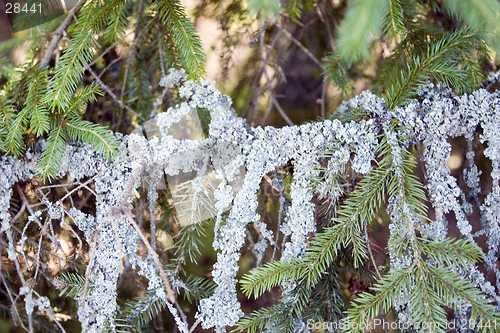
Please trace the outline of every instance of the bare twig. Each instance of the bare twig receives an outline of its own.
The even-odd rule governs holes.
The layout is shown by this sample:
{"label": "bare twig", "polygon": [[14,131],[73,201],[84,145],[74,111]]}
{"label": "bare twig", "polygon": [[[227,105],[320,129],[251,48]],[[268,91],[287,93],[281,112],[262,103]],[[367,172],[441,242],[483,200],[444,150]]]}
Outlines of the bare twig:
{"label": "bare twig", "polygon": [[129,54],[129,56],[127,59],[124,76],[121,94],[121,99],[123,99],[124,94],[126,86],[129,69],[131,60],[136,51],[135,48],[136,43],[139,38],[138,33],[138,31],[140,24],[142,14],[143,6],[143,0],[140,0],[137,16],[136,28],[135,31],[134,40],[132,46],[132,50]]}
{"label": "bare twig", "polygon": [[108,69],[116,63],[122,59],[122,56],[118,56],[118,57],[112,60],[99,74],[99,78],[101,78]]}
{"label": "bare twig", "polygon": [[[330,25],[328,21],[328,15],[323,16],[322,10],[318,4],[314,4],[319,17],[321,21],[325,24],[327,33],[328,35],[329,42],[333,52],[334,51],[336,50],[332,31]],[[326,4],[326,1],[323,1],[323,8]]]}
{"label": "bare twig", "polygon": [[[25,279],[20,265],[17,256],[13,259],[16,269],[16,271],[23,286],[27,286],[27,283]],[[12,229],[10,228],[5,232],[9,243],[9,247],[14,247],[14,239],[12,231]],[[33,320],[32,313],[31,313],[29,314],[28,315],[28,331],[29,333],[33,333],[34,332],[33,325]],[[14,249],[10,248],[9,249],[9,251]]]}
{"label": "bare twig", "polygon": [[267,109],[261,124],[263,127],[267,122],[267,120],[271,112],[273,105],[273,103],[271,103],[268,107],[268,109]]}
{"label": "bare twig", "polygon": [[293,126],[294,124],[286,114],[279,104],[274,93],[272,88],[271,83],[269,76],[267,72],[267,55],[266,53],[264,44],[265,30],[262,30],[260,37],[261,59],[262,57],[263,65],[263,71],[266,79],[266,83],[272,100],[273,105],[274,105],[280,114],[284,119],[288,125]]}
{"label": "bare twig", "polygon": [[80,0],[78,4],[70,10],[70,11],[59,27],[52,33],[52,39],[50,44],[47,50],[47,52],[42,62],[42,68],[47,66],[49,64],[51,57],[55,50],[63,34],[66,29],[71,23],[74,17],[74,14],[80,10],[83,5],[85,1]]}
{"label": "bare twig", "polygon": [[369,225],[365,224],[365,238],[367,243],[367,247],[370,258],[378,279],[382,279],[382,277],[379,271],[374,258],[373,253],[370,246],[370,240],[368,236],[368,231],[367,233],[368,226]]}
{"label": "bare twig", "polygon": [[92,269],[93,263],[95,256],[95,252],[97,244],[98,237],[100,232],[100,228],[93,231],[92,238],[91,250],[90,254],[89,263],[86,268],[85,276],[85,280],[83,292],[80,302],[82,308],[84,305],[86,296],[88,291],[89,279],[90,274]]}
{"label": "bare twig", "polygon": [[[16,314],[18,320],[24,330],[28,330],[25,326],[21,319],[20,315],[16,306],[15,305],[15,301],[13,298],[9,288],[6,282],[3,274],[0,274],[0,276],[4,285],[6,291],[12,304],[11,308],[13,313]],[[0,260],[0,273],[2,270],[2,260]],[[14,321],[15,326],[17,326],[17,323],[14,319],[13,323]]]}
{"label": "bare twig", "polygon": [[133,110],[128,106],[124,104],[122,100],[117,97],[111,90],[99,77],[90,67],[87,67],[87,70],[93,75],[95,80],[101,87],[105,92],[109,94],[114,101],[121,107],[126,109],[129,112],[133,114],[139,118],[139,119],[144,120],[144,118]]}
{"label": "bare twig", "polygon": [[167,295],[167,299],[173,304],[176,304],[176,298],[175,293],[172,288],[169,282],[165,271],[159,259],[158,255],[152,248],[150,244],[144,234],[135,221],[130,210],[131,209],[126,209],[125,213],[129,221],[139,235],[141,239],[147,248],[152,257],[156,267],[160,271],[160,275],[164,283]]}
{"label": "bare twig", "polygon": [[[97,61],[103,57],[106,54],[117,46],[120,42],[133,33],[132,31],[127,34],[123,35],[121,38],[116,41],[104,51],[95,59],[88,65],[90,67],[97,63]],[[156,21],[157,17],[156,15],[155,17],[150,20],[146,25],[138,34],[136,38],[134,39],[133,46],[135,46],[137,38],[141,36],[145,30],[149,27],[149,25]],[[105,71],[106,71],[109,66],[122,58],[122,56],[119,56],[111,62],[99,75],[101,77]]]}
{"label": "bare twig", "polygon": [[197,319],[195,323],[192,326],[189,332],[189,333],[193,333],[196,327],[200,324],[201,320],[199,319]]}
{"label": "bare twig", "polygon": [[302,50],[314,63],[320,67],[322,67],[322,65],[320,61],[299,41],[289,32],[281,27],[278,23],[276,26],[280,28],[285,36]]}
{"label": "bare twig", "polygon": [[325,78],[322,83],[321,103],[321,114],[320,114],[322,118],[325,118],[326,114],[326,112],[325,108],[326,104],[325,99],[326,101],[326,95],[327,81]]}

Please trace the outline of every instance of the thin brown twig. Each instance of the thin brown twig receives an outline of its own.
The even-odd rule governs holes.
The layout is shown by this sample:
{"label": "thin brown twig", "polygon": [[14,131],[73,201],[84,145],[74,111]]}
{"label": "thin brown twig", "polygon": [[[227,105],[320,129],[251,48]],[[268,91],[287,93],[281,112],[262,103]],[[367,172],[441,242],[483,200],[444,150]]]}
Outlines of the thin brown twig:
{"label": "thin brown twig", "polygon": [[[95,59],[88,65],[90,67],[97,63],[98,60],[100,59],[110,51],[116,47],[120,42],[133,33],[132,31],[124,35],[116,41],[104,51]],[[151,24],[158,19],[156,15],[154,18],[150,20],[144,28],[138,33],[137,38],[141,36],[142,34],[147,28]],[[116,59],[120,59],[123,57],[121,56],[120,56]],[[135,46],[135,39],[133,45]],[[102,75],[102,71],[100,75],[101,77]]]}
{"label": "thin brown twig", "polygon": [[132,57],[135,53],[136,52],[135,47],[136,43],[139,38],[138,33],[138,31],[140,24],[142,14],[143,6],[143,0],[140,0],[137,16],[136,28],[135,31],[134,40],[132,46],[132,50],[129,54],[129,56],[127,59],[124,76],[123,81],[123,83],[121,93],[121,99],[123,99],[124,94],[126,86],[128,74]]}
{"label": "thin brown twig", "polygon": [[326,104],[325,99],[326,101],[326,96],[327,80],[324,79],[322,83],[321,102],[321,112],[320,114],[322,118],[325,118],[326,116]]}
{"label": "thin brown twig", "polygon": [[375,271],[378,279],[382,279],[382,277],[378,268],[375,261],[373,253],[370,246],[370,240],[368,236],[368,230],[367,232],[368,226],[366,223],[365,228],[365,238],[367,243],[367,247],[370,258]]}
{"label": "thin brown twig", "polygon": [[22,205],[20,209],[16,215],[11,219],[10,224],[13,224],[22,214],[26,208],[27,206],[25,201],[22,201]]}
{"label": "thin brown twig", "polygon": [[[328,21],[328,15],[323,15],[322,11],[319,5],[316,5],[316,10],[321,21],[325,24],[329,42],[333,52],[334,50],[335,52],[335,44],[332,30]],[[325,6],[326,1],[323,1],[323,6]]]}
{"label": "thin brown twig", "polygon": [[[4,285],[6,291],[12,304],[12,307],[13,311],[11,310],[12,312],[16,314],[20,324],[23,329],[27,331],[28,330],[25,326],[21,319],[20,315],[16,306],[15,305],[15,301],[13,298],[9,288],[8,287],[3,274],[0,274],[0,276]],[[0,260],[0,272],[2,268],[2,260]],[[17,326],[17,323],[14,319],[13,323],[14,321],[15,326]]]}
{"label": "thin brown twig", "polygon": [[144,120],[144,118],[133,110],[128,106],[124,104],[122,100],[117,97],[111,90],[99,77],[90,67],[87,67],[87,69],[94,77],[94,78],[104,91],[109,94],[114,101],[121,107],[126,109],[129,112],[133,114],[139,118],[139,119]]}
{"label": "thin brown twig", "polygon": [[85,280],[83,292],[82,297],[80,301],[81,307],[83,307],[88,290],[89,280],[89,278],[93,264],[93,263],[95,256],[95,252],[97,244],[97,240],[100,232],[100,228],[93,231],[92,238],[91,251],[89,257],[89,263],[86,268],[85,276]]}
{"label": "thin brown twig", "polygon": [[55,50],[63,34],[66,29],[71,23],[74,17],[74,14],[79,11],[85,2],[85,1],[80,0],[75,7],[72,8],[66,17],[61,24],[52,34],[52,39],[50,44],[47,50],[47,52],[42,62],[42,68],[47,66],[49,64],[51,57]]}
{"label": "thin brown twig", "polygon": [[267,109],[261,124],[263,127],[267,122],[267,120],[271,112],[273,105],[273,103],[271,103],[268,107],[268,109]]}
{"label": "thin brown twig", "polygon": [[101,78],[108,69],[117,62],[121,60],[122,58],[122,56],[118,56],[118,57],[112,60],[99,74],[99,78]]}
{"label": "thin brown twig", "polygon": [[269,76],[267,72],[267,55],[266,53],[264,44],[265,30],[262,30],[261,34],[260,35],[260,40],[261,56],[263,63],[263,71],[266,79],[266,83],[272,100],[273,105],[274,105],[280,114],[284,119],[288,125],[293,126],[294,124],[286,114],[279,104],[274,93],[272,88],[271,83]]}
{"label": "thin brown twig", "polygon": [[280,28],[285,36],[302,50],[313,62],[321,68],[322,66],[321,62],[299,41],[289,32],[281,27],[279,24],[276,24],[277,27]]}
{"label": "thin brown twig", "polygon": [[156,267],[160,271],[160,275],[164,283],[167,295],[167,299],[173,304],[176,304],[176,298],[175,293],[172,288],[169,282],[165,271],[159,259],[158,255],[152,248],[150,244],[144,234],[135,221],[129,208],[126,211],[126,215],[129,221],[139,235],[141,239],[147,248],[152,257]]}
{"label": "thin brown twig", "polygon": [[[13,259],[16,269],[16,271],[23,286],[27,286],[27,284],[18,260],[17,256]],[[5,232],[9,243],[9,247],[14,245],[14,239],[12,231],[12,229],[10,228]],[[28,329],[29,333],[33,333],[34,332],[33,327],[33,320],[32,313],[31,313],[29,314],[28,315]]]}

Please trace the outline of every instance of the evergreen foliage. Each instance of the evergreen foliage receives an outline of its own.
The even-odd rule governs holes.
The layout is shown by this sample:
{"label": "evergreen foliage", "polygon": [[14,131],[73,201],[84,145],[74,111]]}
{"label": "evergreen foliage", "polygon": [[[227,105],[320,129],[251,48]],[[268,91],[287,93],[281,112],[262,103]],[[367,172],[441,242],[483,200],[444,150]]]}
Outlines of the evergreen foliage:
{"label": "evergreen foliage", "polygon": [[[201,323],[201,328],[241,332],[308,331],[319,323],[349,323],[330,331],[365,332],[363,325],[381,318],[406,325],[407,331],[447,332],[451,316],[456,323],[472,325],[477,332],[500,331],[500,272],[498,268],[500,171],[498,93],[498,74],[485,75],[496,67],[496,55],[500,50],[500,4],[493,0],[359,0],[337,1],[290,0],[208,1],[198,4],[192,21],[180,0],[81,0],[70,12],[0,44],[1,53],[25,47],[26,61],[15,64],[0,53],[0,147],[1,289],[13,323],[29,332],[70,330],[77,317],[84,332],[175,331],[190,333]],[[224,71],[229,69],[243,40],[251,47],[237,86],[228,86],[236,106],[244,105],[241,119],[232,112],[230,99],[204,80],[206,59],[194,22],[201,17],[213,15],[221,23]],[[313,96],[321,116],[318,121],[280,128],[264,127],[274,109],[288,125],[299,119],[292,99],[297,82],[292,80],[310,65],[320,93]],[[466,144],[459,182],[446,164],[451,152],[451,140],[463,136]],[[179,138],[175,129],[193,109],[199,111],[200,138]],[[386,229],[387,263],[374,257],[373,229]],[[347,100],[359,91],[360,82],[372,89],[344,102],[336,111],[325,102],[333,90]],[[163,175],[180,176],[195,175],[178,186],[177,192],[163,187]],[[301,52],[298,69],[294,58],[279,54],[294,48]],[[487,172],[491,194],[481,192]],[[55,312],[70,317],[69,323],[61,323]],[[51,304],[56,296],[75,300]],[[205,175],[212,169],[215,181]],[[211,217],[202,221],[202,210]]]}

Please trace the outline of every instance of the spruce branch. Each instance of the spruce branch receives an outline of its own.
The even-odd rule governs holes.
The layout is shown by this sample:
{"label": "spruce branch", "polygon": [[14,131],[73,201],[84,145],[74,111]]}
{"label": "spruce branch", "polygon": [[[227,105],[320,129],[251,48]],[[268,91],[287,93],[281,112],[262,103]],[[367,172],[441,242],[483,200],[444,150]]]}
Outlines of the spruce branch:
{"label": "spruce branch", "polygon": [[158,14],[162,23],[167,27],[176,44],[176,50],[189,74],[188,79],[200,79],[205,73],[204,67],[205,63],[205,57],[201,43],[193,25],[186,16],[184,9],[178,0],[159,0],[154,2],[158,9]]}
{"label": "spruce branch", "polygon": [[241,319],[236,326],[232,331],[232,333],[241,332],[245,330],[249,333],[255,333],[263,330],[268,327],[270,323],[275,322],[278,316],[284,312],[285,308],[284,304],[281,304],[261,309],[253,312],[249,315]]}
{"label": "spruce branch", "polygon": [[382,26],[384,14],[386,13],[387,2],[382,0],[351,0],[350,4],[345,16],[344,20],[338,28],[336,45],[337,49],[336,51],[342,60],[351,63],[356,62],[369,56],[369,49],[373,36],[379,35]]}
{"label": "spruce branch", "polygon": [[117,150],[119,146],[118,142],[111,131],[106,129],[103,127],[88,121],[82,120],[71,120],[65,123],[67,128],[69,137],[76,141],[79,141],[88,143],[92,146],[99,152],[105,155],[109,159],[116,156]]}
{"label": "spruce branch", "polygon": [[403,16],[403,9],[400,0],[388,0],[388,13],[386,16],[384,24],[384,39],[390,39],[398,41],[404,39],[404,38],[408,31],[405,25],[405,20]]}
{"label": "spruce branch", "polygon": [[480,261],[484,258],[484,254],[477,244],[466,239],[457,239],[447,238],[440,241],[418,238],[422,252],[434,261],[444,265],[452,266],[453,265],[460,267],[464,267],[469,263],[475,263]]}
{"label": "spruce branch", "polygon": [[61,24],[51,35],[51,41],[41,64],[41,68],[47,67],[49,63],[52,56],[60,40],[63,35],[63,33],[68,27],[71,23],[75,16],[81,8],[85,2],[85,0],[80,0],[68,13],[66,17]]}
{"label": "spruce branch", "polygon": [[22,135],[28,121],[29,112],[29,108],[24,108],[16,115],[14,120],[10,126],[9,131],[4,142],[5,147],[7,151],[12,151],[17,157],[24,149]]}
{"label": "spruce branch", "polygon": [[34,130],[36,136],[40,136],[49,131],[50,124],[49,115],[49,111],[46,106],[42,101],[43,97],[47,91],[46,78],[47,73],[44,71],[40,71],[35,74],[29,87],[26,101],[24,107],[27,108],[30,120],[30,126],[32,130]]}
{"label": "spruce branch", "polygon": [[49,180],[58,174],[58,169],[66,144],[67,136],[63,120],[51,120],[51,130],[48,138],[44,145],[42,154],[39,162],[37,166],[37,172],[44,180],[47,179]]}
{"label": "spruce branch", "polygon": [[432,75],[449,85],[453,85],[460,90],[472,89],[471,84],[464,79],[468,76],[464,70],[454,66],[464,57],[470,56],[480,42],[480,37],[472,30],[468,28],[451,33],[443,37],[430,45],[426,56],[423,58],[417,56],[408,64],[406,69],[401,71],[399,76],[394,83],[388,90],[387,99],[387,108],[392,109],[408,101],[416,91],[418,87],[424,83],[428,75]]}
{"label": "spruce branch", "polygon": [[273,288],[289,280],[295,281],[301,278],[305,272],[304,270],[308,268],[307,265],[301,262],[296,259],[292,259],[290,262],[276,261],[268,263],[261,267],[257,267],[250,272],[251,273],[246,275],[239,281],[242,285],[242,290],[245,295],[249,297],[253,294],[255,298],[261,296],[264,292],[269,291]]}
{"label": "spruce branch", "polygon": [[5,140],[7,136],[10,131],[10,128],[12,120],[15,116],[15,107],[12,101],[3,96],[0,95],[0,118],[1,116],[0,123],[0,150],[4,151],[8,150],[5,145]]}
{"label": "spruce branch", "polygon": [[[436,291],[446,306],[456,309],[459,303],[456,299],[461,299],[471,305],[471,318],[472,322],[476,322],[481,319],[484,322],[496,323],[500,318],[499,312],[494,312],[496,308],[484,294],[470,282],[462,277],[453,274],[447,269],[440,267],[435,268],[427,265],[428,272],[432,275],[432,289]],[[484,326],[476,328],[481,332],[487,332],[490,328]],[[500,328],[496,326],[492,326],[494,332],[500,331]]]}
{"label": "spruce branch", "polygon": [[347,96],[352,95],[353,87],[349,80],[346,65],[339,57],[334,51],[327,56],[322,59],[323,64],[322,67],[323,70],[322,75],[325,77],[329,84],[333,83],[341,89],[343,94]]}

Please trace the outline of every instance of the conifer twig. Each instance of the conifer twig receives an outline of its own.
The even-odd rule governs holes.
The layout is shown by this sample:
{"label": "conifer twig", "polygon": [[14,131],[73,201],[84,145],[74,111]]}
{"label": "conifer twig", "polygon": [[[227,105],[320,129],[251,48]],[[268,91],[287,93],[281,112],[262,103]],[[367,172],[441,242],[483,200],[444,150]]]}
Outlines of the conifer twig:
{"label": "conifer twig", "polygon": [[[13,313],[15,313],[16,314],[20,324],[23,329],[27,331],[28,330],[22,321],[18,310],[16,306],[15,305],[15,301],[13,298],[9,288],[8,287],[3,274],[0,273],[0,275],[1,278],[6,291],[12,304]],[[2,271],[2,260],[0,260],[0,272]],[[14,321],[15,326],[17,326],[17,324],[15,320]]]}
{"label": "conifer twig", "polygon": [[322,66],[321,62],[299,41],[289,32],[285,29],[280,26],[282,25],[276,24],[277,27],[281,29],[285,36],[302,50],[315,64],[321,68]]}
{"label": "conifer twig", "polygon": [[123,101],[116,96],[111,90],[99,77],[90,67],[87,67],[87,70],[93,75],[95,80],[101,87],[104,91],[110,95],[110,96],[120,107],[124,108],[129,112],[133,114],[139,118],[139,119],[144,120],[144,118],[133,110],[130,107],[123,103]]}
{"label": "conifer twig", "polygon": [[136,231],[147,248],[152,257],[156,267],[159,271],[163,281],[164,282],[167,295],[167,299],[173,304],[177,304],[175,293],[172,288],[169,282],[165,271],[159,259],[158,255],[152,248],[150,244],[142,231],[135,221],[130,210],[131,209],[126,209],[125,213],[129,221],[132,225]]}
{"label": "conifer twig", "polygon": [[46,67],[49,63],[52,55],[65,31],[70,24],[75,16],[73,15],[78,12],[85,2],[86,1],[80,0],[75,7],[71,9],[66,17],[61,24],[51,35],[52,37],[51,42],[43,59],[41,67]]}
{"label": "conifer twig", "polygon": [[294,124],[286,114],[279,104],[275,95],[272,88],[271,83],[269,76],[267,72],[267,53],[266,55],[264,44],[265,30],[263,30],[260,35],[260,40],[261,56],[263,63],[263,70],[266,80],[266,84],[272,100],[273,105],[275,106],[280,114],[284,119],[288,125],[293,126]]}
{"label": "conifer twig", "polygon": [[80,306],[83,307],[88,290],[89,280],[89,278],[93,264],[93,263],[95,256],[95,252],[97,244],[97,240],[100,232],[100,228],[93,231],[91,248],[89,256],[89,263],[86,268],[85,276],[85,280],[84,287],[81,300],[80,301]]}

